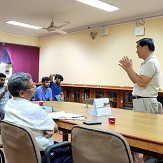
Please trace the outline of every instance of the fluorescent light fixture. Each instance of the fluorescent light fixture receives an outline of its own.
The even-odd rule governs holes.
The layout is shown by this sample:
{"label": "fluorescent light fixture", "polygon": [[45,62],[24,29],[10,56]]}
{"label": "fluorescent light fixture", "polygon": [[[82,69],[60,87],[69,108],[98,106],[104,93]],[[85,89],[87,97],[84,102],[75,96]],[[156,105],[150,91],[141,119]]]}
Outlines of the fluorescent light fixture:
{"label": "fluorescent light fixture", "polygon": [[14,21],[10,20],[12,21],[7,21],[6,23],[19,26],[23,27],[30,28],[38,30],[38,29],[42,29],[42,27],[40,27],[36,26],[23,23]]}
{"label": "fluorescent light fixture", "polygon": [[117,10],[119,10],[119,8],[114,6],[98,0],[75,0],[77,1],[91,6],[104,10],[109,12]]}

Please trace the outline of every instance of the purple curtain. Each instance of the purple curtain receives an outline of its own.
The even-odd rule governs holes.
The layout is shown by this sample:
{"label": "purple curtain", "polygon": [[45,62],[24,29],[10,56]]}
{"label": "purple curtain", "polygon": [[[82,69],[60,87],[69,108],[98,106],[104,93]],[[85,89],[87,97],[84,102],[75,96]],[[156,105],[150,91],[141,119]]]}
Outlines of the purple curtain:
{"label": "purple curtain", "polygon": [[[38,47],[27,46],[23,45],[11,44],[5,43],[6,48],[11,60],[11,64],[13,65],[13,73],[20,72],[25,72],[31,74],[32,78],[34,82],[38,82],[39,68],[39,52],[40,48]],[[1,62],[2,54],[2,43],[0,43],[0,60]]]}

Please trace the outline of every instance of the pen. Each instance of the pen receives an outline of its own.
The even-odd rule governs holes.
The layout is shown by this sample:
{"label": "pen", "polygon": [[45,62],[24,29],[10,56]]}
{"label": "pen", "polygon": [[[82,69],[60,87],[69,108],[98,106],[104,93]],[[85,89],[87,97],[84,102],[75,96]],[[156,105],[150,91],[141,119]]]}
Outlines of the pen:
{"label": "pen", "polygon": [[75,117],[70,117],[73,118],[80,118],[85,116],[73,116]]}

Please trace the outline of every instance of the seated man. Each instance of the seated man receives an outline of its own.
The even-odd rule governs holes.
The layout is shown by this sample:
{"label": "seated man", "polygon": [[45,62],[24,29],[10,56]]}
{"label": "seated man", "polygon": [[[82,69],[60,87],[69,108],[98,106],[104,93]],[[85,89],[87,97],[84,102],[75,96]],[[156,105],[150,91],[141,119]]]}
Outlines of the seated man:
{"label": "seated man", "polygon": [[[8,81],[8,88],[10,93],[13,97],[9,100],[5,106],[4,111],[5,109],[5,117],[4,119],[8,121],[16,124],[23,125],[28,127],[33,131],[36,141],[38,144],[42,158],[42,163],[44,163],[44,153],[43,151],[49,146],[53,144],[54,144],[52,135],[56,132],[58,131],[58,127],[51,117],[49,117],[47,113],[37,104],[32,103],[30,100],[34,95],[36,87],[32,79],[30,74],[21,72],[22,73],[17,73],[12,75]],[[57,163],[56,159],[60,159],[61,161],[60,162],[72,163],[72,161],[70,149],[66,148],[66,155],[65,152],[65,147],[62,151],[60,148],[54,151],[54,154],[58,152],[58,156],[57,158],[53,157],[57,155],[53,155],[51,159],[53,160],[52,163]]]}
{"label": "seated man", "polygon": [[[49,78],[50,78],[50,87],[52,91],[52,96],[54,101],[64,101],[64,96],[62,88],[60,85],[63,80],[63,77],[59,74],[51,74]],[[55,75],[55,80],[53,83],[53,78]]]}
{"label": "seated man", "polygon": [[36,101],[52,101],[52,91],[50,87],[49,89],[50,83],[50,78],[48,77],[43,77],[42,80],[42,85],[37,88],[35,92],[34,99]]}
{"label": "seated man", "polygon": [[5,83],[6,75],[2,73],[0,73],[0,111],[1,117],[3,120],[4,114],[4,106],[7,102],[9,99],[10,95],[9,94],[8,87]]}

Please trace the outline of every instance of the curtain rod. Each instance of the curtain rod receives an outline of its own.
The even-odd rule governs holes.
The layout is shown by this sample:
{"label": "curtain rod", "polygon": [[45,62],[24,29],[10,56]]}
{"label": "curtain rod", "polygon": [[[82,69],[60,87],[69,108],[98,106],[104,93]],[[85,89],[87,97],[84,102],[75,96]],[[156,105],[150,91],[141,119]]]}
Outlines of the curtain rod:
{"label": "curtain rod", "polygon": [[15,45],[26,46],[30,47],[34,47],[41,48],[38,46],[27,45],[21,44],[12,43],[4,42],[0,41],[1,44],[2,42],[2,45],[8,44]]}

